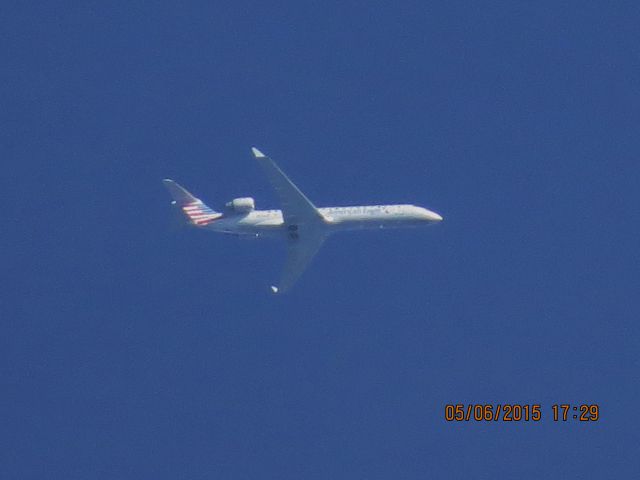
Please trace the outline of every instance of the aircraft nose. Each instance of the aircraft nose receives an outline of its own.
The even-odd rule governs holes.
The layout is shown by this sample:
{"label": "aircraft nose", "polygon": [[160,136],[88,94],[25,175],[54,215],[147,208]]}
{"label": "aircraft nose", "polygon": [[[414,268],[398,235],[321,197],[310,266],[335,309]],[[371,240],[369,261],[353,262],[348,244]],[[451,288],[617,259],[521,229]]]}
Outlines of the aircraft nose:
{"label": "aircraft nose", "polygon": [[422,213],[425,220],[433,222],[439,222],[443,220],[443,217],[437,213],[426,209],[424,209]]}

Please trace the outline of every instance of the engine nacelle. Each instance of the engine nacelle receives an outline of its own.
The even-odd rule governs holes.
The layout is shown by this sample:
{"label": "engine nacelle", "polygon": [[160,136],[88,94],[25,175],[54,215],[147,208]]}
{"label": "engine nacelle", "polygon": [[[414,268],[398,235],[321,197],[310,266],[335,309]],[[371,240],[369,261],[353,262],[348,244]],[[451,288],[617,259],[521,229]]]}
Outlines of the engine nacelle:
{"label": "engine nacelle", "polygon": [[241,198],[236,198],[226,204],[226,207],[231,210],[238,213],[246,213],[255,210],[255,202],[253,198],[249,197],[243,197]]}

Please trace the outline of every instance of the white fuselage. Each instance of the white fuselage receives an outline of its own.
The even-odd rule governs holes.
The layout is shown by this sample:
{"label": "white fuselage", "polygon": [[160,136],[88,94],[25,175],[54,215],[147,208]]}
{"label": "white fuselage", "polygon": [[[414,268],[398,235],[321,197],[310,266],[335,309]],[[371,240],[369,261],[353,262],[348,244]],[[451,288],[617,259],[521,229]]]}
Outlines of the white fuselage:
{"label": "white fuselage", "polygon": [[[375,205],[371,206],[354,206],[317,208],[324,220],[324,225],[328,232],[349,230],[390,228],[428,225],[441,221],[442,217],[436,213],[421,207],[410,205]],[[224,233],[239,235],[264,236],[281,234],[287,230],[291,231],[291,225],[285,225],[281,210],[253,210],[246,213],[225,213],[219,218],[204,227],[209,230]]]}
{"label": "white fuselage", "polygon": [[252,153],[256,160],[264,170],[267,177],[279,199],[282,210],[255,210],[255,200],[250,197],[238,197],[225,204],[224,212],[217,212],[171,179],[163,179],[164,184],[172,198],[172,203],[177,206],[193,227],[247,238],[266,237],[286,239],[286,260],[280,282],[270,287],[273,293],[284,293],[290,290],[330,234],[340,231],[418,226],[438,223],[443,219],[439,214],[421,207],[405,204],[317,208],[272,160],[253,146]]}

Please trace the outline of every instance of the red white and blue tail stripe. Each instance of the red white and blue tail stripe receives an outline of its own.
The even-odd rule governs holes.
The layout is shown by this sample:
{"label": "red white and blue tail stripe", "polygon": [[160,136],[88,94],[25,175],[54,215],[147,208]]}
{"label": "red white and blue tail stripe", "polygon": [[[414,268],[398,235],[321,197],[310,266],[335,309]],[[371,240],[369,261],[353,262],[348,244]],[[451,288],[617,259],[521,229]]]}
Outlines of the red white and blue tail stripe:
{"label": "red white and blue tail stripe", "polygon": [[221,217],[223,215],[214,211],[200,200],[196,200],[181,207],[183,211],[194,225],[199,226],[206,225]]}
{"label": "red white and blue tail stripe", "polygon": [[177,183],[170,179],[166,179],[162,181],[173,199],[173,203],[180,207],[183,212],[188,218],[191,224],[198,226],[203,226],[207,225],[223,216],[223,214],[213,210]]}

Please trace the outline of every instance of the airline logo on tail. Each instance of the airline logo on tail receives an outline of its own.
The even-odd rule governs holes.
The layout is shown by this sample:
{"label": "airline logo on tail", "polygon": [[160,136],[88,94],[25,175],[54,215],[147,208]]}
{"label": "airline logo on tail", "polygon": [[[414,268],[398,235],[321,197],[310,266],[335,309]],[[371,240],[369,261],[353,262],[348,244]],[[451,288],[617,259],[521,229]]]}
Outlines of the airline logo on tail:
{"label": "airline logo on tail", "polygon": [[206,225],[221,217],[223,214],[215,212],[200,200],[197,200],[186,204],[181,207],[183,211],[189,218],[194,225],[199,226]]}

